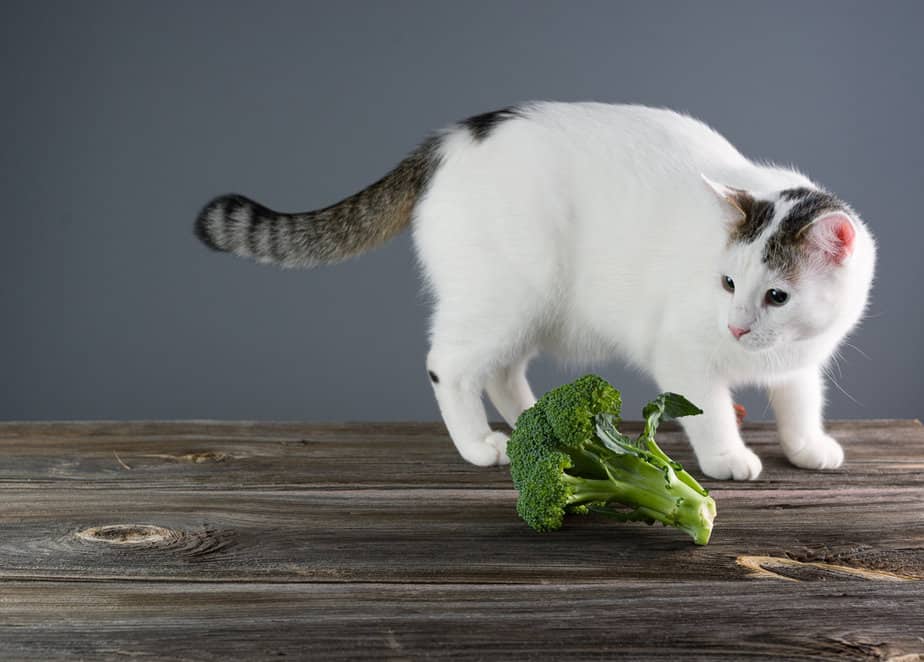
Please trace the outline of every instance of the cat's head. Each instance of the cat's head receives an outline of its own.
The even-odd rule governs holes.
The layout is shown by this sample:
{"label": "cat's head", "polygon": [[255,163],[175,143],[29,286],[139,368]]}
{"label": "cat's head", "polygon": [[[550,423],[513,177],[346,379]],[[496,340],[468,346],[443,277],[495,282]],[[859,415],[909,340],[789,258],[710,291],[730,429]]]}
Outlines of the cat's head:
{"label": "cat's head", "polygon": [[769,350],[784,343],[825,336],[841,337],[856,323],[865,307],[871,283],[875,258],[875,246],[871,236],[854,211],[833,195],[813,187],[791,188],[760,194],[715,183],[707,179],[707,183],[718,196],[724,213],[728,239],[715,274],[715,295],[720,303],[717,322],[724,341],[749,351]]}

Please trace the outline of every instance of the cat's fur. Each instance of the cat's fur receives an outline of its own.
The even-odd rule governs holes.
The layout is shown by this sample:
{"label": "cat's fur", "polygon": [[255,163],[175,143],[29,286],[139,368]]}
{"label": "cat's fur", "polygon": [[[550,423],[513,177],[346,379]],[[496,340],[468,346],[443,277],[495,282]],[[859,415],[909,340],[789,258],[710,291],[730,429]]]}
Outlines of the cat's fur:
{"label": "cat's fur", "polygon": [[[318,211],[292,215],[277,213],[239,196],[222,196],[205,207],[197,222],[197,234],[213,248],[293,267],[335,262],[379,245],[410,223],[426,282],[436,298],[427,368],[447,428],[461,456],[477,465],[505,464],[506,435],[490,430],[481,397],[484,390],[510,425],[535,399],[526,378],[527,362],[541,350],[572,362],[596,362],[619,356],[651,375],[662,389],[682,393],[705,411],[682,421],[703,472],[717,478],[754,479],[762,463],[741,441],[729,388],[749,382],[768,386],[784,451],[796,466],[818,469],[840,466],[844,456],[840,445],[824,432],[822,368],[864,311],[874,272],[875,246],[869,231],[853,210],[797,171],[750,162],[714,130],[687,116],[643,106],[539,102],[476,116],[431,137],[380,181],[340,203]],[[770,288],[789,294],[783,306],[771,305]]]}

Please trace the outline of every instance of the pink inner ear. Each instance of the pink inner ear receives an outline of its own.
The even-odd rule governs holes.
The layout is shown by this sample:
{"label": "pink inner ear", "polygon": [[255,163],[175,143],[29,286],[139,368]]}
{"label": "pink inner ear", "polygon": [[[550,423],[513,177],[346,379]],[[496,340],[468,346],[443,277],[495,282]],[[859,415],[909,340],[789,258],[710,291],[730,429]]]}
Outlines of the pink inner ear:
{"label": "pink inner ear", "polygon": [[853,223],[846,214],[839,212],[835,212],[820,219],[813,224],[812,241],[819,250],[823,252],[828,260],[837,264],[842,264],[853,251],[854,241],[856,232]]}

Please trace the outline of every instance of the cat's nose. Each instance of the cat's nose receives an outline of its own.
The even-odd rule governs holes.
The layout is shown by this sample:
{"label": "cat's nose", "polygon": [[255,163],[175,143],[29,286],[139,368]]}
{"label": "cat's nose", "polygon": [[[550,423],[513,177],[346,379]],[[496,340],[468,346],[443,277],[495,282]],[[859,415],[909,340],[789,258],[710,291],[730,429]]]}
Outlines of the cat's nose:
{"label": "cat's nose", "polygon": [[732,334],[736,339],[740,339],[744,335],[750,332],[750,328],[742,328],[734,326],[729,323],[728,328]]}

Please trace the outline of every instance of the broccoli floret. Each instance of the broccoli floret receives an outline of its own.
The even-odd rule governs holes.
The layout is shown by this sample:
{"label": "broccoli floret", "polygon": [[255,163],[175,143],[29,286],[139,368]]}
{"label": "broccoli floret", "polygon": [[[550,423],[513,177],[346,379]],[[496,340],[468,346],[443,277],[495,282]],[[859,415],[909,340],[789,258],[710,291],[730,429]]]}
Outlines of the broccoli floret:
{"label": "broccoli floret", "polygon": [[662,419],[703,413],[681,395],[663,393],[643,409],[644,430],[635,440],[617,431],[622,397],[618,391],[597,375],[588,375],[552,390],[519,417],[507,448],[512,479],[518,491],[517,512],[536,531],[547,531],[560,528],[566,513],[595,512],[626,521],[661,522],[687,532],[697,544],[707,544],[716,512],[714,501],[705,489],[657,446],[653,435]]}

